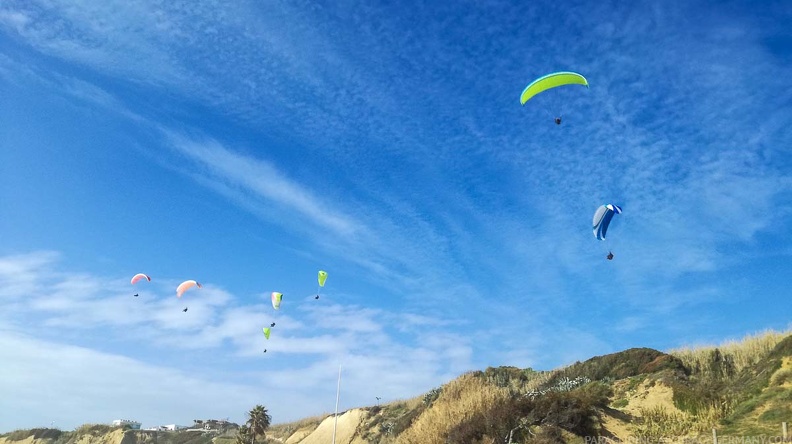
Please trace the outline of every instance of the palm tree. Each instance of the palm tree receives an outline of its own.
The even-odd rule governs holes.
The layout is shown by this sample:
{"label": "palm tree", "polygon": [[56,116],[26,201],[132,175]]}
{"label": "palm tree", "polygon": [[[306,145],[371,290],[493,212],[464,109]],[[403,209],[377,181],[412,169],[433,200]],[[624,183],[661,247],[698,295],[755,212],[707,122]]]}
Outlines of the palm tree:
{"label": "palm tree", "polygon": [[271,421],[271,417],[265,407],[261,405],[256,405],[248,414],[249,418],[247,422],[248,427],[251,438],[251,444],[255,444],[256,437],[260,435],[264,438],[266,429],[268,429]]}

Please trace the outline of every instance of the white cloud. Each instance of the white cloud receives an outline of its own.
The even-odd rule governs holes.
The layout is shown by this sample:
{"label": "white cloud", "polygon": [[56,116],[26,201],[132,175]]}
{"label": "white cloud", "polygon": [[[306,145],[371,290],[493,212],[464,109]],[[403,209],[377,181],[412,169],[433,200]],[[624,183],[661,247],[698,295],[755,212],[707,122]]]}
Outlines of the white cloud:
{"label": "white cloud", "polygon": [[[266,404],[278,422],[317,413],[318,398],[334,398],[334,370],[340,362],[344,369],[344,408],[370,404],[374,395],[389,399],[419,394],[471,368],[472,351],[467,339],[448,332],[415,331],[391,335],[386,328],[394,317],[379,310],[334,304],[315,306],[312,300],[292,306],[290,313],[277,313],[265,304],[245,305],[226,292],[208,283],[179,301],[171,294],[176,282],[160,285],[156,280],[130,290],[128,280],[61,271],[58,254],[48,252],[0,257],[0,289],[20,300],[24,291],[24,304],[6,306],[5,317],[29,321],[6,325],[0,332],[0,357],[2,361],[0,415],[9,427],[30,427],[54,423],[67,428],[90,422],[108,422],[117,417],[133,418],[149,425],[189,422],[196,418],[229,416],[241,421],[245,411],[257,403]],[[425,326],[442,326],[444,322],[424,315],[407,314]],[[264,339],[260,328],[271,321],[277,322],[269,341]],[[404,336],[410,336],[417,345],[402,345]],[[188,314],[179,310],[191,295]]]}
{"label": "white cloud", "polygon": [[71,428],[86,423],[108,423],[117,418],[134,418],[150,426],[171,423],[191,425],[192,419],[229,416],[238,421],[243,420],[245,408],[261,401],[255,387],[230,382],[233,378],[212,381],[195,375],[189,370],[181,370],[143,363],[116,353],[107,353],[67,344],[39,340],[24,334],[0,330],[0,359],[4,363],[0,372],[0,390],[4,394],[0,399],[0,428],[11,429],[22,427],[47,426],[53,421],[60,427]]}

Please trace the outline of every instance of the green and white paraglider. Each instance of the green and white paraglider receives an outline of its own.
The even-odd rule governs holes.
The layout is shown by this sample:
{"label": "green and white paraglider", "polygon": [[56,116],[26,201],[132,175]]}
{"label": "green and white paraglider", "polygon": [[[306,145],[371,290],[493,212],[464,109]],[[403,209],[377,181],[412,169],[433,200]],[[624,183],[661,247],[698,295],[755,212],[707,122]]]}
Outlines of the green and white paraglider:
{"label": "green and white paraglider", "polygon": [[272,292],[271,295],[271,299],[272,305],[275,310],[279,310],[281,303],[283,295],[279,292]]}
{"label": "green and white paraglider", "polygon": [[320,290],[325,284],[328,275],[326,271],[320,270],[318,273],[318,282],[317,293],[315,297],[318,300],[320,297]]}
{"label": "green and white paraglider", "polygon": [[[536,95],[553,88],[568,85],[580,85],[590,87],[585,77],[578,73],[566,71],[561,72],[556,72],[545,75],[531,82],[523,91],[520,97],[520,102],[523,105]],[[561,122],[561,117],[557,116],[554,120],[558,126]]]}

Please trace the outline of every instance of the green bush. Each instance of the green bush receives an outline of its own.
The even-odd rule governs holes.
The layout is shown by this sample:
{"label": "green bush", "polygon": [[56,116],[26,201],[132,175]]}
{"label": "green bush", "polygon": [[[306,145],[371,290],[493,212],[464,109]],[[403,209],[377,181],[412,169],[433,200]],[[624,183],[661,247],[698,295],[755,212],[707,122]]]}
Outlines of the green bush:
{"label": "green bush", "polygon": [[442,387],[439,387],[432,389],[427,393],[423,396],[422,400],[424,405],[431,405],[439,396],[442,392]]}
{"label": "green bush", "polygon": [[629,400],[624,398],[614,401],[611,405],[611,407],[618,409],[625,407],[629,404]]}
{"label": "green bush", "polygon": [[792,408],[788,405],[776,405],[769,408],[762,413],[758,418],[760,422],[771,423],[777,424],[792,419]]}

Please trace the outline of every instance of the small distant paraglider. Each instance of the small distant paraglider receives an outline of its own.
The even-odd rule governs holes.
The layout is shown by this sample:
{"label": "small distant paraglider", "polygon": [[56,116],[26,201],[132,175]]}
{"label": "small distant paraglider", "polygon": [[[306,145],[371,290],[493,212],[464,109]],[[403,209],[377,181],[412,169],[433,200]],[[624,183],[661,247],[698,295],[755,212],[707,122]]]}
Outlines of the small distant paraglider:
{"label": "small distant paraglider", "polygon": [[[271,328],[269,327],[264,327],[262,330],[263,333],[266,339],[269,340],[271,332]],[[265,348],[263,351],[263,353],[267,353],[267,349]],[[271,326],[273,326],[276,324],[272,323]]]}
{"label": "small distant paraglider", "polygon": [[[142,273],[138,273],[131,278],[131,284],[134,285],[141,280],[145,279],[150,282],[151,278],[147,275]],[[132,296],[137,297],[139,296],[137,293]]]}
{"label": "small distant paraglider", "polygon": [[[560,86],[577,84],[589,87],[588,82],[585,77],[578,73],[566,71],[554,72],[538,78],[530,83],[523,91],[520,98],[521,105],[523,105],[534,96],[547,90]],[[560,125],[562,121],[561,116],[557,116],[553,119],[556,125]]]}
{"label": "small distant paraglider", "polygon": [[137,297],[140,295],[137,293],[132,296]]}
{"label": "small distant paraglider", "polygon": [[273,321],[270,325],[270,327],[275,327],[276,323],[274,322]]}
{"label": "small distant paraglider", "polygon": [[[596,239],[603,241],[605,240],[607,232],[613,217],[616,214],[621,214],[622,210],[620,206],[613,204],[607,204],[599,207],[594,214],[592,226],[593,232]],[[614,256],[610,250],[606,257],[608,260],[612,260]]]}
{"label": "small distant paraglider", "polygon": [[181,311],[186,312],[188,311],[188,307],[186,307]]}
{"label": "small distant paraglider", "polygon": [[275,310],[279,310],[281,303],[283,295],[282,293],[278,292],[273,292],[272,291],[271,296],[272,305]]}
{"label": "small distant paraglider", "polygon": [[140,281],[140,280],[145,279],[150,282],[151,278],[147,275],[142,273],[137,273],[139,274],[134,275],[131,280],[131,284],[133,285]]}
{"label": "small distant paraglider", "polygon": [[189,289],[195,287],[202,288],[201,284],[194,280],[188,280],[183,282],[177,287],[176,292],[178,298],[181,298],[184,293]]}
{"label": "small distant paraglider", "polygon": [[326,280],[328,276],[327,272],[321,269],[318,273],[318,282],[317,293],[314,299],[318,300],[320,297],[320,290],[325,284]]}

